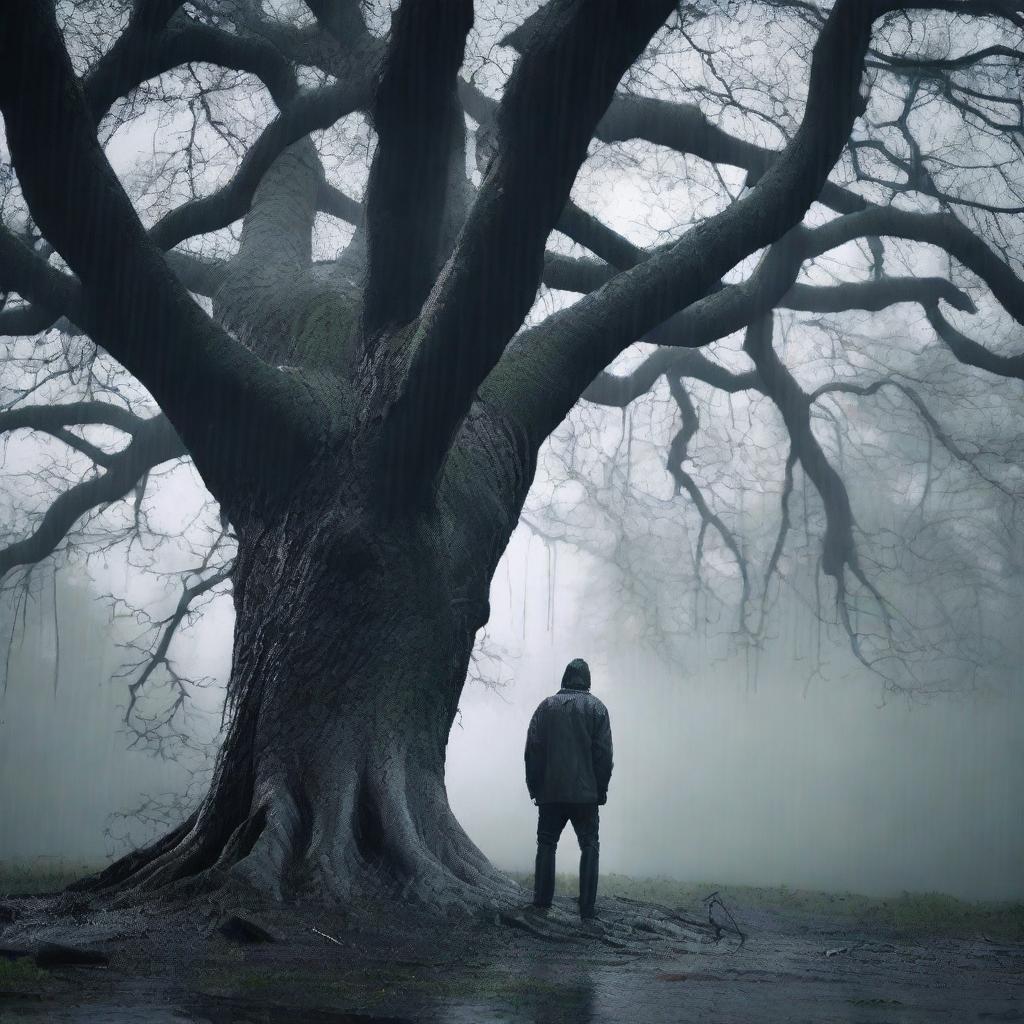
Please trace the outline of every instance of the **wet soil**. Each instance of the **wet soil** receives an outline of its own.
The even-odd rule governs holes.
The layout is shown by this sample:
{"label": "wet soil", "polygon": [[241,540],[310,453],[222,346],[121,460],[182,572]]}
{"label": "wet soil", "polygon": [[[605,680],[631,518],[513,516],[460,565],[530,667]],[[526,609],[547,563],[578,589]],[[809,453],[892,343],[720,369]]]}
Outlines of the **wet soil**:
{"label": "wet soil", "polygon": [[[913,1024],[917,1022],[1024,1021],[1024,942],[994,940],[981,934],[902,936],[821,915],[781,908],[731,906],[747,938],[698,930],[611,941],[608,928],[585,929],[574,922],[572,900],[562,897],[552,914],[559,926],[547,931],[544,918],[526,910],[503,920],[492,915],[443,921],[398,905],[362,915],[306,904],[244,904],[225,895],[120,908],[75,897],[34,897],[6,901],[16,918],[0,924],[0,947],[30,951],[49,941],[106,953],[108,967],[36,966],[31,957],[0,957],[0,1019],[6,1024],[201,1024],[383,1024],[408,1021],[440,1024],[642,1022],[702,1022],[773,1021],[858,1024]],[[252,941],[245,928],[221,928],[234,913],[264,930],[274,941]],[[695,921],[703,914],[699,906],[688,909]]]}

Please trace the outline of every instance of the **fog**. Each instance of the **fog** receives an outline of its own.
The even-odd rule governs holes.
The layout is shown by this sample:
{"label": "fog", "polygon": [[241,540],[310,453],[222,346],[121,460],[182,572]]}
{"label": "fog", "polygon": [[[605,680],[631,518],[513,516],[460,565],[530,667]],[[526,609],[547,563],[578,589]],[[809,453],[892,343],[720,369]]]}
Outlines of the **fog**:
{"label": "fog", "polygon": [[[595,598],[607,569],[599,560],[560,543],[554,562],[545,543],[521,526],[495,576],[483,671],[492,684],[468,683],[449,745],[448,784],[451,803],[470,835],[497,864],[508,869],[532,869],[536,812],[525,789],[522,754],[526,725],[537,702],[557,688],[565,662],[579,655],[591,661],[594,690],[610,708],[616,762],[607,805],[602,808],[602,870],[685,880],[846,890],[872,894],[938,890],[969,898],[1024,897],[1024,821],[1019,800],[1024,771],[1024,693],[1013,678],[983,693],[916,700],[887,696],[841,643],[820,639],[816,619],[794,600],[779,608],[777,634],[754,663],[743,648],[724,658],[719,644],[694,638],[674,665],[631,637],[606,601]],[[125,571],[115,564],[95,569],[93,581],[67,574],[59,578],[60,660],[56,691],[51,589],[44,585],[14,634],[6,692],[0,700],[0,860],[43,858],[88,863],[125,849],[125,837],[146,838],[158,825],[115,818],[151,797],[183,790],[189,778],[180,765],[129,749],[121,720],[127,682],[113,677],[125,656],[115,645],[130,633],[97,595]],[[224,596],[175,642],[181,663],[224,680],[229,657],[230,601]],[[220,692],[216,686],[196,694],[196,732],[217,724]],[[575,871],[578,849],[568,828],[560,845],[559,870]],[[813,672],[818,642],[825,671]]]}

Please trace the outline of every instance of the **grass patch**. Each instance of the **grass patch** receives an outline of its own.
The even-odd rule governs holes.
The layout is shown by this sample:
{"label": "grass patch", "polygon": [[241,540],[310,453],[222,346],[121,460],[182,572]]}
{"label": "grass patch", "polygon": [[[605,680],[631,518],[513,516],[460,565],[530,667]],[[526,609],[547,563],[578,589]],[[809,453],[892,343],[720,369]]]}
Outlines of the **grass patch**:
{"label": "grass patch", "polygon": [[[703,916],[702,898],[717,890],[730,907],[736,909],[780,910],[826,916],[856,926],[893,932],[910,937],[915,935],[984,936],[997,940],[1024,941],[1024,902],[965,901],[940,893],[906,893],[891,897],[872,897],[851,893],[834,893],[794,889],[785,886],[763,887],[681,882],[665,878],[637,878],[616,874],[602,874],[599,893],[653,902],[686,910],[695,916]],[[578,876],[559,873],[556,877],[556,894],[568,896],[578,895]],[[528,889],[532,889],[533,875],[526,872],[507,872]]]}
{"label": "grass patch", "polygon": [[102,869],[107,864],[94,862],[90,863],[53,857],[41,857],[30,860],[16,861],[0,861],[0,896],[46,893],[61,890],[73,881]]}
{"label": "grass patch", "polygon": [[51,986],[52,979],[45,971],[36,966],[29,957],[14,959],[0,958],[0,992],[6,995],[23,994],[33,994],[44,990]]}
{"label": "grass patch", "polygon": [[469,968],[453,971],[443,966],[363,965],[353,969],[341,967],[333,970],[300,967],[269,969],[247,965],[234,968],[216,967],[202,971],[199,988],[207,995],[303,1005],[320,1005],[325,1001],[352,1006],[375,1006],[397,999],[415,1002],[442,999],[483,999],[517,1003],[528,1000],[550,1003],[570,1001],[577,996],[572,989],[552,980],[520,975],[498,967]]}
{"label": "grass patch", "polygon": [[862,916],[867,921],[890,927],[898,932],[961,935],[983,935],[997,940],[1024,941],[1024,903],[974,903],[961,901],[942,893],[905,893],[897,898],[874,901],[864,909]]}

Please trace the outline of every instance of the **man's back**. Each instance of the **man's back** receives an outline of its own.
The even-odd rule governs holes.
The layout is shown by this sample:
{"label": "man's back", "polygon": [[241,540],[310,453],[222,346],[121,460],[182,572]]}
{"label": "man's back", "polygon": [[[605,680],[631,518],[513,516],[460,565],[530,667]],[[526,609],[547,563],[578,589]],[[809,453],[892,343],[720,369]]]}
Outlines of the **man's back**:
{"label": "man's back", "polygon": [[539,803],[604,803],[612,767],[612,745],[609,715],[602,701],[587,690],[564,687],[542,701],[535,712],[529,727],[525,754],[527,782],[531,795]]}
{"label": "man's back", "polygon": [[580,914],[585,920],[594,917],[598,875],[599,849],[599,804],[605,804],[612,768],[612,740],[608,713],[603,703],[590,693],[590,668],[583,659],[575,659],[566,667],[560,691],[541,702],[531,719],[524,753],[528,791],[539,807],[533,906],[543,909],[551,906],[554,889],[556,847],[566,821],[571,821],[580,845]]}

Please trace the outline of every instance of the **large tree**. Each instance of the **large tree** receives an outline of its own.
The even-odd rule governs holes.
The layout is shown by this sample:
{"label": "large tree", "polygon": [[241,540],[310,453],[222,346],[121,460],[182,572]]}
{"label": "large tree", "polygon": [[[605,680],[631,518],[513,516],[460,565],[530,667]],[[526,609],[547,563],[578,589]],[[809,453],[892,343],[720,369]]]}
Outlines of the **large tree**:
{"label": "large tree", "polygon": [[[1024,293],[1008,220],[1017,217],[1022,107],[1015,79],[1024,35],[1024,4],[1001,0],[674,3],[670,0],[551,0],[499,38],[515,67],[490,78],[492,38],[467,74],[467,50],[481,41],[470,0],[404,0],[380,32],[384,12],[347,0],[273,11],[256,0],[147,0],[61,4],[30,0],[5,13],[0,31],[0,100],[12,170],[0,247],[0,287],[21,297],[0,314],[0,334],[37,340],[8,350],[34,369],[0,413],[0,429],[44,433],[91,466],[0,552],[0,575],[47,559],[91,510],[138,493],[155,467],[189,456],[238,543],[230,576],[236,614],[227,731],[207,797],[178,828],[113,865],[91,884],[136,889],[241,878],[274,895],[310,890],[349,900],[394,888],[440,905],[506,902],[518,893],[468,839],[447,805],[444,754],[477,633],[488,620],[489,583],[526,500],[542,445],[581,399],[621,407],[667,379],[680,424],[667,458],[676,485],[744,566],[739,546],[684,465],[697,425],[692,386],[762,393],[778,408],[789,439],[783,503],[798,465],[826,510],[819,562],[857,655],[871,661],[850,613],[852,588],[887,606],[858,556],[848,489],[811,425],[815,406],[827,393],[872,394],[894,382],[836,379],[809,391],[774,342],[783,311],[878,310],[906,302],[924,310],[935,346],[985,373],[1021,379],[1024,362],[972,339],[964,322],[983,308],[986,326],[1024,323]],[[644,248],[569,197],[585,160],[640,144],[713,170],[719,186],[706,210],[672,211],[670,237]],[[169,131],[154,109],[191,114],[189,140],[166,159],[190,197],[163,209],[170,187],[146,189],[111,169],[112,141],[126,124]],[[66,338],[84,334],[147,390],[161,413],[145,416],[136,391],[94,386],[73,401],[38,401],[74,346],[52,348],[55,324]],[[372,157],[361,202],[331,184],[323,168],[331,128],[364,115],[372,126]],[[945,276],[890,275],[886,256],[906,243],[948,255]],[[313,260],[312,238],[321,211],[356,226],[350,242],[331,259]],[[697,350],[739,331],[749,368],[735,371]],[[215,567],[185,584],[179,615],[225,577]],[[540,286],[583,296],[542,318],[532,313]],[[193,173],[218,146],[236,162],[227,181]],[[605,369],[637,341],[654,347],[624,376]],[[905,380],[897,384],[937,435],[966,459]],[[819,258],[842,251],[846,277],[823,281]],[[128,443],[101,445],[89,429],[113,427]],[[971,133],[986,139],[980,161],[969,159]],[[792,81],[772,77],[772,61],[798,72]],[[220,112],[218,92],[234,97],[231,122]],[[205,237],[221,246],[213,257],[195,244]]]}

